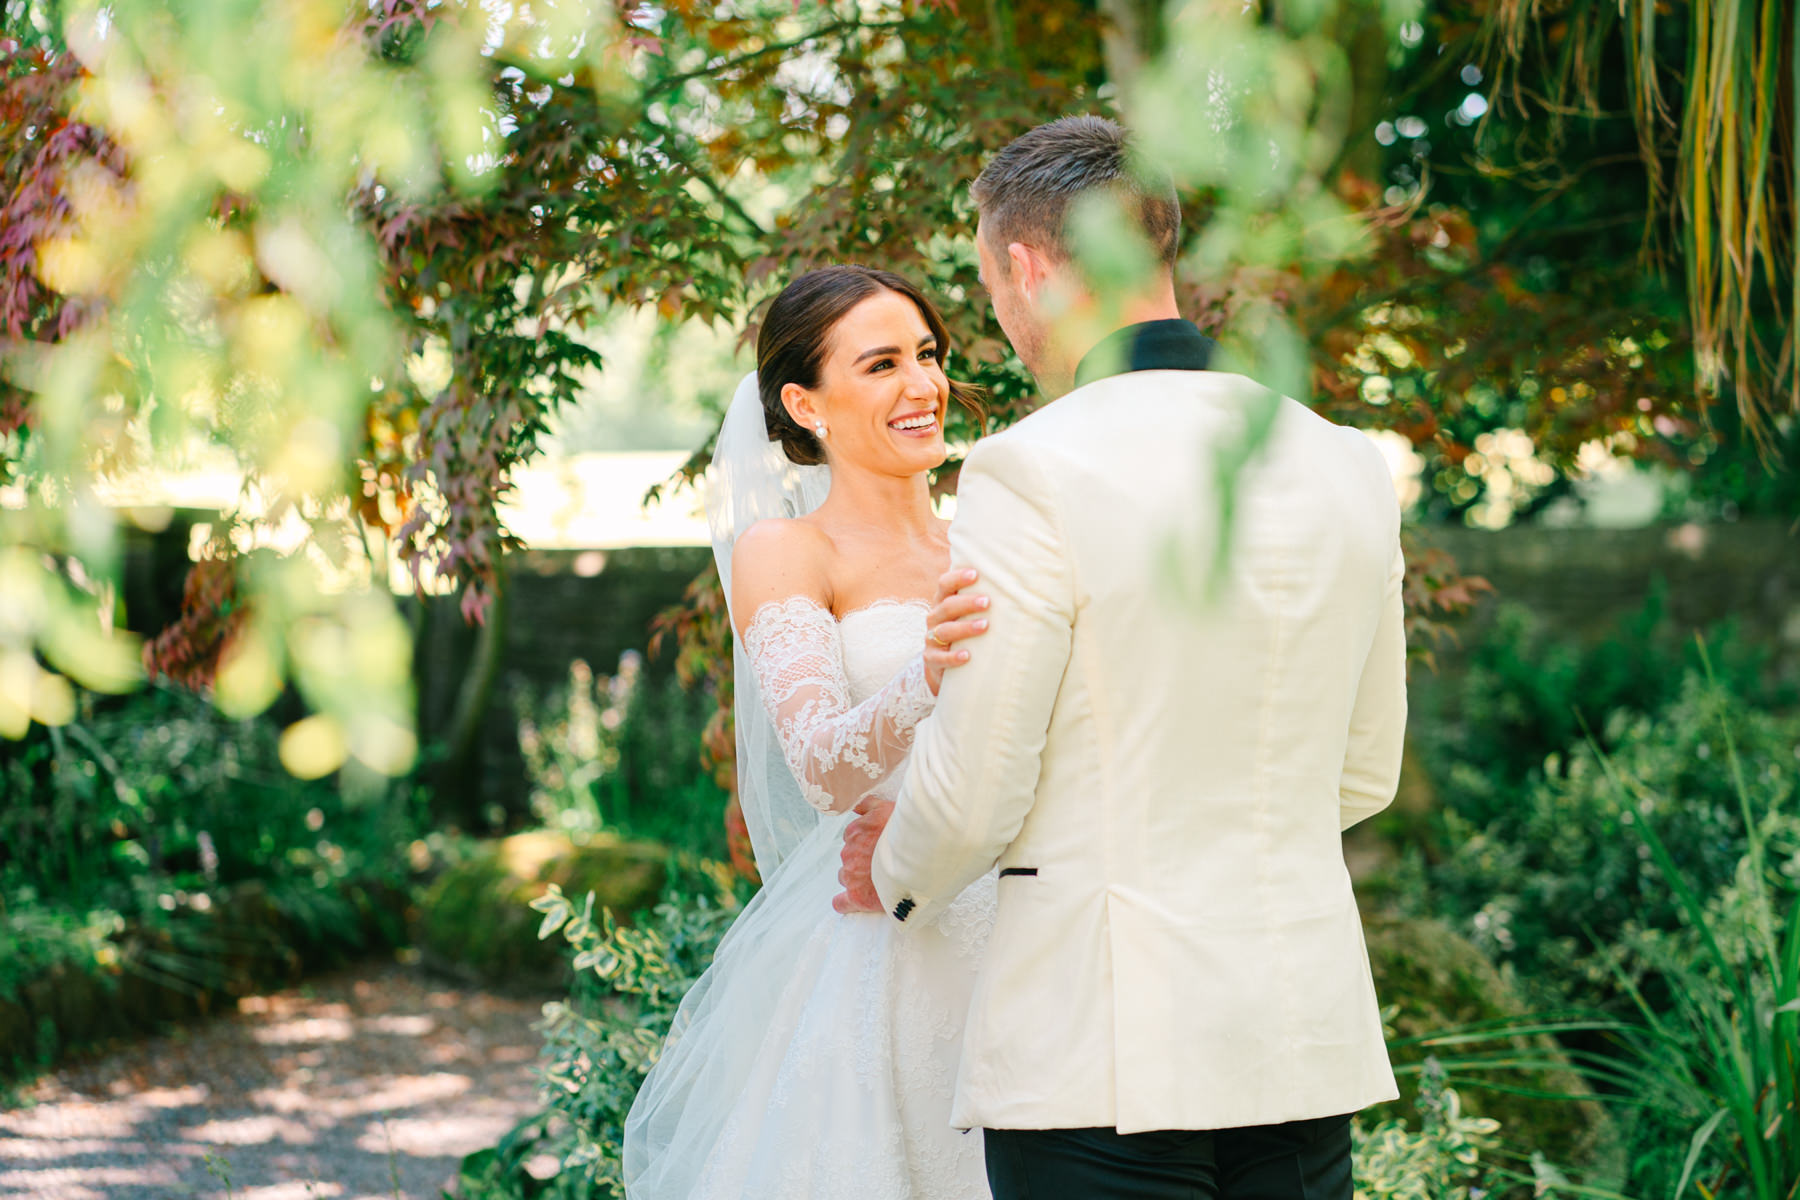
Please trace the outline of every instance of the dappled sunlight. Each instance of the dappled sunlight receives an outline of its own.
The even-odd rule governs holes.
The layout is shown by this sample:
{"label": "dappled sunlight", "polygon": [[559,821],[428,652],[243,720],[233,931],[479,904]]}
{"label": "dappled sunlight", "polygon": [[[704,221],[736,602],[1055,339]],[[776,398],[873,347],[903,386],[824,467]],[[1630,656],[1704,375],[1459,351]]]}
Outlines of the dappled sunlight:
{"label": "dappled sunlight", "polygon": [[264,1029],[259,1029],[254,1036],[257,1041],[267,1045],[284,1045],[320,1042],[340,1042],[348,1040],[352,1036],[353,1028],[349,1021],[335,1018],[325,1018],[284,1022]]}
{"label": "dappled sunlight", "polygon": [[439,1024],[433,1017],[422,1015],[389,1015],[358,1021],[357,1025],[360,1030],[367,1032],[395,1034],[405,1036],[418,1037],[430,1034],[438,1028]]}
{"label": "dappled sunlight", "polygon": [[163,1165],[147,1164],[142,1167],[62,1167],[39,1172],[0,1172],[0,1197],[36,1200],[53,1197],[57,1200],[110,1200],[115,1197],[141,1194],[141,1189],[151,1186],[169,1186],[175,1183],[175,1173]]}
{"label": "dappled sunlight", "polygon": [[[19,1163],[40,1162],[80,1155],[102,1153],[113,1145],[105,1138],[76,1138],[58,1139],[51,1135],[28,1137],[12,1137],[0,1143],[0,1163]],[[0,1170],[0,1182],[6,1178],[7,1173]]]}
{"label": "dappled sunlight", "polygon": [[[189,1090],[196,1099],[179,1105],[166,1103],[168,1089],[163,1089],[162,1103],[147,1103],[133,1096],[118,1102],[89,1102],[79,1096],[51,1098],[48,1103],[0,1116],[0,1131],[26,1138],[64,1139],[76,1134],[104,1138],[130,1138],[141,1124],[156,1119],[156,1111],[176,1109],[205,1096],[204,1089],[197,1088]],[[0,1140],[0,1161],[17,1156],[19,1142]]]}
{"label": "dappled sunlight", "polygon": [[453,1175],[462,1157],[494,1142],[534,1105],[535,1022],[542,1002],[425,985],[423,978],[402,968],[377,966],[282,992],[241,998],[235,1014],[128,1048],[109,1058],[44,1079],[27,1093],[27,1104],[0,1114],[0,1200],[131,1200],[148,1195],[223,1195],[219,1171],[229,1176],[232,1195],[251,1200],[393,1200],[395,1177],[405,1197],[437,1196]]}
{"label": "dappled sunlight", "polygon": [[235,1193],[244,1200],[325,1200],[329,1198],[345,1196],[345,1190],[341,1185],[333,1183],[318,1183],[310,1181],[296,1181],[272,1185],[251,1187]]}
{"label": "dappled sunlight", "polygon": [[450,1100],[463,1095],[472,1088],[472,1080],[466,1075],[437,1073],[429,1076],[406,1076],[385,1080],[377,1090],[350,1099],[326,1103],[317,1107],[334,1115],[376,1114],[436,1101]]}
{"label": "dappled sunlight", "polygon": [[203,1103],[211,1092],[206,1083],[179,1087],[153,1088],[137,1095],[136,1103],[151,1108],[178,1108]]}
{"label": "dappled sunlight", "polygon": [[317,1140],[314,1132],[303,1123],[276,1115],[256,1115],[232,1119],[211,1121],[180,1131],[184,1140],[220,1146],[244,1146],[278,1141],[290,1144],[311,1144]]}
{"label": "dappled sunlight", "polygon": [[511,1126],[513,1117],[495,1112],[484,1113],[462,1109],[453,1115],[372,1121],[356,1142],[358,1148],[374,1153],[387,1154],[390,1143],[395,1154],[416,1157],[432,1157],[452,1153],[459,1155],[471,1153],[497,1142]]}

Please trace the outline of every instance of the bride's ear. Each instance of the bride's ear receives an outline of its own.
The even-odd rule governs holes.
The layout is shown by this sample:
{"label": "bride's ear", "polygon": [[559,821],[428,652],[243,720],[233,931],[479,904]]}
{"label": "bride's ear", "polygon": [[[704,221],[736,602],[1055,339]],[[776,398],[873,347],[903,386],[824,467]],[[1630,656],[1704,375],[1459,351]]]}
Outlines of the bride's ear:
{"label": "bride's ear", "polygon": [[781,394],[782,401],[790,417],[803,429],[813,432],[823,419],[812,394],[795,383],[784,384]]}

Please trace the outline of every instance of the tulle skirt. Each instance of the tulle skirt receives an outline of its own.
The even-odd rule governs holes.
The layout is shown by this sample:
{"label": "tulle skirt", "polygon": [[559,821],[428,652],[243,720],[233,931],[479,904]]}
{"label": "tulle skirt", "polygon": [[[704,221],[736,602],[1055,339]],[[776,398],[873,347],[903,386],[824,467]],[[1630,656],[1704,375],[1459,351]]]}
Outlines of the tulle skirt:
{"label": "tulle skirt", "polygon": [[988,1200],[980,1133],[951,1130],[949,1112],[969,998],[994,914],[994,876],[973,884],[938,920],[917,928],[877,915],[840,916],[831,909],[845,816],[828,818],[778,868],[722,940],[712,966],[683,1001],[659,1061],[646,1080],[625,1125],[624,1169],[630,1200]]}

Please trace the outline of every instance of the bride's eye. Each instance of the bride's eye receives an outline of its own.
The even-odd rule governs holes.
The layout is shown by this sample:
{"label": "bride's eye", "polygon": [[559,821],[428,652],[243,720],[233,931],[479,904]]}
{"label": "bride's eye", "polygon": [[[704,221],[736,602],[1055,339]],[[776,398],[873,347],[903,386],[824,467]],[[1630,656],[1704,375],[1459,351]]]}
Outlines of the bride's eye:
{"label": "bride's eye", "polygon": [[869,369],[871,373],[890,368],[894,365],[893,360],[888,358],[883,358],[872,363]]}
{"label": "bride's eye", "polygon": [[930,362],[940,362],[942,357],[941,353],[937,347],[931,346],[922,350],[919,357],[921,361]]}

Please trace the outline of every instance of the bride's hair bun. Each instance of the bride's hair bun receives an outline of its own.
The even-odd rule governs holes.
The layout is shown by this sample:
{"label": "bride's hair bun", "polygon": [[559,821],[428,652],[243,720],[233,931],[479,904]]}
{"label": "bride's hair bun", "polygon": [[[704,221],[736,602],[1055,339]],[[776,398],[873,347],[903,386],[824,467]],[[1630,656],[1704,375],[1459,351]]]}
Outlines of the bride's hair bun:
{"label": "bride's hair bun", "polygon": [[[916,305],[943,352],[949,352],[949,336],[941,316],[924,294],[905,278],[891,272],[857,265],[833,265],[809,271],[792,280],[770,305],[757,340],[757,368],[759,392],[771,441],[779,441],[788,459],[799,465],[817,465],[826,462],[824,448],[817,436],[794,420],[780,396],[789,382],[811,390],[818,387],[831,331],[858,303],[885,290],[905,296]],[[971,409],[980,425],[985,417],[978,388],[952,380],[951,399]]]}

